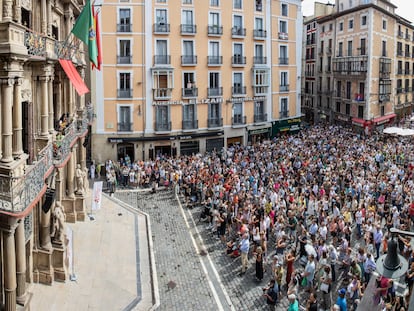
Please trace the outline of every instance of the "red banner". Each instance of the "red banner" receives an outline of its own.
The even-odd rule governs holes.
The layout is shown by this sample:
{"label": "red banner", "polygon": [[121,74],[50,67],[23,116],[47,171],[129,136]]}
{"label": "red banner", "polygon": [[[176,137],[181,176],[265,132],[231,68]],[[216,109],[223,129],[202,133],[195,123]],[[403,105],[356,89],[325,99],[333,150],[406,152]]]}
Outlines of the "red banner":
{"label": "red banner", "polygon": [[69,79],[79,95],[80,96],[81,96],[89,92],[89,90],[76,69],[73,64],[71,60],[62,59],[58,59],[61,66],[64,70]]}

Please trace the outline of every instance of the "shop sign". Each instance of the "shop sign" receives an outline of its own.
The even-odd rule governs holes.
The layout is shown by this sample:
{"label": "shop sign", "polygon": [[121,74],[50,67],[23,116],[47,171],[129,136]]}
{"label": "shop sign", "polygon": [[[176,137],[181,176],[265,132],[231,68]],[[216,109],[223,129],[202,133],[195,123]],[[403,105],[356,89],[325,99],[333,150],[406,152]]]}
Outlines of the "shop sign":
{"label": "shop sign", "polygon": [[153,101],[152,104],[154,106],[176,105],[180,105],[199,104],[210,104],[221,103],[224,101],[223,98],[205,98],[203,99],[198,99],[191,101],[174,100],[170,101]]}
{"label": "shop sign", "polygon": [[263,128],[259,129],[251,130],[249,132],[250,135],[256,135],[266,133],[269,131],[269,128]]}

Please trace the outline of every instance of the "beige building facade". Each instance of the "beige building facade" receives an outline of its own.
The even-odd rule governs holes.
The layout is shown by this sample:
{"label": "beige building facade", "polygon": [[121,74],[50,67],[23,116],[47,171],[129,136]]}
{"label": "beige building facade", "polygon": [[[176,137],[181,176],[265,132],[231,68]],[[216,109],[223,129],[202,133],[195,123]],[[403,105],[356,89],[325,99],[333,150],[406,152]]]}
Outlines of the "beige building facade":
{"label": "beige building facade", "polygon": [[302,84],[302,108],[307,120],[312,123],[325,122],[353,126],[356,131],[368,133],[374,130],[381,130],[388,124],[393,124],[406,115],[412,113],[413,98],[412,93],[413,81],[413,42],[414,28],[410,22],[395,14],[395,5],[387,1],[355,1],[351,7],[348,1],[337,0],[334,7],[318,4],[320,16],[315,16],[305,21],[304,30],[307,39],[304,49],[306,56],[304,63],[305,73]]}
{"label": "beige building facade", "polygon": [[0,309],[10,311],[18,309],[20,305],[30,308],[31,295],[28,288],[33,281],[51,285],[56,281],[67,281],[70,274],[69,258],[70,244],[66,229],[66,222],[84,221],[85,215],[84,199],[85,191],[86,149],[91,112],[83,96],[78,96],[59,62],[59,58],[71,59],[81,76],[85,76],[86,66],[82,45],[77,41],[66,41],[75,21],[82,8],[80,2],[44,1],[2,1],[0,19],[1,86],[0,91],[0,227]]}
{"label": "beige building facade", "polygon": [[301,1],[286,1],[208,0],[204,1],[186,0],[133,0],[116,3],[102,1],[101,33],[103,52],[103,69],[93,77],[96,88],[93,100],[96,106],[97,120],[93,128],[92,147],[92,158],[100,164],[109,159],[119,159],[127,155],[133,160],[148,159],[163,155],[172,156],[217,150],[232,144],[247,144],[270,138],[283,131],[298,130],[300,123],[300,70],[302,29]]}

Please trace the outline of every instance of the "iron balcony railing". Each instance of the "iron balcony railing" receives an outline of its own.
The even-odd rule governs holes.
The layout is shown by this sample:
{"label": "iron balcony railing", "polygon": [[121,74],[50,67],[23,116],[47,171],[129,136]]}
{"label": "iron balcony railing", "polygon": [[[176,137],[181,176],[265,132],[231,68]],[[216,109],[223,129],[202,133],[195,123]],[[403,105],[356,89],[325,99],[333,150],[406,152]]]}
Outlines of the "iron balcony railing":
{"label": "iron balcony railing", "polygon": [[78,128],[76,122],[71,122],[63,131],[58,133],[53,143],[53,154],[56,167],[59,166],[70,157],[72,144],[73,145],[77,139],[78,133]]}
{"label": "iron balcony railing", "polygon": [[170,24],[168,23],[155,23],[153,26],[154,33],[159,34],[166,34],[170,33]]}
{"label": "iron balcony railing", "polygon": [[184,65],[196,65],[197,63],[197,56],[195,55],[185,55],[181,56],[181,64]]}
{"label": "iron balcony railing", "polygon": [[262,29],[254,29],[253,31],[253,35],[254,39],[265,39],[267,36],[267,31]]}
{"label": "iron balcony railing", "polygon": [[129,122],[120,122],[122,123],[118,123],[118,132],[131,132],[133,127],[133,123]]}
{"label": "iron balcony railing", "polygon": [[233,86],[232,89],[232,95],[245,95],[246,93],[246,87],[244,86]]}
{"label": "iron balcony railing", "polygon": [[120,64],[132,64],[132,56],[130,55],[126,56],[117,56],[117,63]]}
{"label": "iron balcony railing", "polygon": [[223,88],[221,87],[212,87],[214,88],[209,88],[207,89],[208,97],[221,96],[223,95]]}
{"label": "iron balcony railing", "polygon": [[195,26],[197,25],[191,24],[181,24],[181,34],[196,34],[197,27]]}
{"label": "iron balcony railing", "polygon": [[282,65],[288,65],[289,63],[289,58],[287,57],[283,57],[279,58],[279,64]]}
{"label": "iron balcony railing", "polygon": [[263,65],[267,63],[267,57],[263,56],[254,56],[253,59],[253,63],[256,64],[261,64]]}
{"label": "iron balcony railing", "polygon": [[246,57],[241,55],[236,55],[232,56],[232,64],[235,65],[245,65],[246,63]]}
{"label": "iron balcony railing", "polygon": [[118,89],[117,92],[117,97],[120,98],[132,98],[133,90],[131,89]]}
{"label": "iron balcony railing", "polygon": [[198,120],[182,120],[182,129],[185,130],[198,129]]}
{"label": "iron balcony railing", "polygon": [[289,116],[289,111],[287,110],[283,110],[279,112],[279,114],[280,118],[288,118]]}
{"label": "iron balcony railing", "polygon": [[37,159],[33,164],[26,167],[24,172],[19,176],[13,176],[13,174],[0,174],[0,210],[12,213],[21,213],[33,203],[37,197],[46,188],[45,180],[52,171],[53,164],[52,153],[52,145],[49,145],[39,152]]}
{"label": "iron balcony railing", "polygon": [[154,99],[159,100],[166,99],[170,99],[171,97],[172,92],[172,88],[160,88],[156,89],[153,89],[153,93]]}
{"label": "iron balcony railing", "polygon": [[280,92],[288,92],[289,90],[289,84],[282,84],[284,85],[280,85]]}
{"label": "iron balcony railing", "polygon": [[161,132],[159,131],[171,131],[171,121],[167,122],[155,122],[155,131]]}
{"label": "iron balcony railing", "polygon": [[254,123],[263,122],[267,121],[267,113],[264,113],[260,114],[254,114]]}
{"label": "iron balcony railing", "polygon": [[212,128],[221,127],[223,126],[223,118],[208,118],[207,122],[208,124],[208,128]]}
{"label": "iron balcony railing", "polygon": [[185,98],[197,97],[198,95],[198,88],[194,87],[190,87],[192,88],[182,88],[182,97]]}
{"label": "iron balcony railing", "polygon": [[171,63],[171,56],[169,55],[154,55],[154,64],[157,65],[170,65]]}
{"label": "iron balcony railing", "polygon": [[128,33],[132,31],[132,24],[117,24],[117,32],[126,32]]}
{"label": "iron balcony railing", "polygon": [[245,125],[246,123],[246,116],[244,116],[240,114],[235,114],[232,118],[232,125]]}
{"label": "iron balcony railing", "polygon": [[223,33],[223,26],[215,25],[210,25],[206,27],[208,28],[207,29],[208,35],[219,36],[221,36]]}
{"label": "iron balcony railing", "polygon": [[235,37],[245,37],[246,35],[246,28],[237,27],[233,27],[232,30],[232,36]]}
{"label": "iron balcony railing", "polygon": [[255,96],[262,95],[266,94],[268,89],[268,86],[253,86],[254,94]]}
{"label": "iron balcony railing", "polygon": [[222,65],[223,59],[223,57],[221,56],[209,56],[207,57],[208,59],[208,65]]}

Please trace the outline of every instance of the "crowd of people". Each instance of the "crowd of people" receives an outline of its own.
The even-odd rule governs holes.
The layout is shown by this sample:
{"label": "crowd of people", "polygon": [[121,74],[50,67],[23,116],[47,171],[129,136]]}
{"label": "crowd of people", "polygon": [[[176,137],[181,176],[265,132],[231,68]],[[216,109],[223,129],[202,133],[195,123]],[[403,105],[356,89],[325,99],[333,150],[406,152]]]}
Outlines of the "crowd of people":
{"label": "crowd of people", "polygon": [[[387,252],[387,242],[390,237],[390,228],[412,230],[414,218],[414,147],[410,138],[389,136],[378,134],[367,137],[357,135],[347,128],[336,126],[315,126],[301,131],[297,134],[245,146],[237,145],[215,152],[190,156],[160,157],[151,161],[107,161],[105,168],[109,188],[115,183],[124,187],[171,187],[183,195],[186,206],[190,208],[200,205],[201,219],[208,224],[207,228],[222,242],[225,253],[229,256],[241,259],[240,277],[245,277],[246,270],[253,264],[258,285],[263,287],[264,302],[273,310],[283,296],[289,299],[289,311],[298,310],[299,304],[306,306],[306,310],[355,310],[370,280],[375,277],[377,303],[385,310],[406,311],[414,282],[414,253],[410,239],[404,236],[398,236],[398,250],[409,262],[409,269],[403,279],[408,289],[402,296],[397,294],[393,280],[378,276],[374,273],[378,257]],[[298,301],[301,292],[307,292],[306,301]],[[270,277],[271,281],[265,286],[261,282]],[[338,291],[333,289],[339,281],[341,285]]]}

